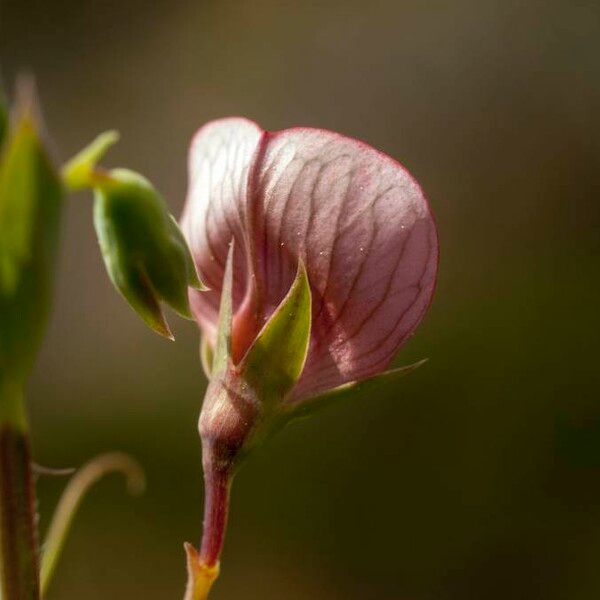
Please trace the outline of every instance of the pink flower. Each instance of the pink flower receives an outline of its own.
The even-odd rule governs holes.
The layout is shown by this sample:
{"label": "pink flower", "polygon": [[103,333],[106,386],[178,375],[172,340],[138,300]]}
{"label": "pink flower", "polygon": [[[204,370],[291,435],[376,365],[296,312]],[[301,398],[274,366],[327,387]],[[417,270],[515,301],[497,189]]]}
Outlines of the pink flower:
{"label": "pink flower", "polygon": [[244,118],[228,118],[208,123],[194,136],[189,157],[189,191],[181,225],[204,282],[212,289],[207,293],[190,290],[191,308],[210,345],[214,344],[223,276],[230,240],[235,239],[233,290],[234,323],[232,332],[233,362],[239,362],[258,332],[291,287],[299,259],[305,263],[312,295],[312,323],[310,345],[305,367],[288,401],[293,403],[349,381],[365,378],[385,370],[403,342],[413,333],[428,308],[434,290],[438,260],[438,248],[435,224],[420,186],[399,163],[362,142],[325,130],[298,127],[270,133]]}
{"label": "pink flower", "polygon": [[289,419],[326,399],[343,396],[352,386],[342,386],[348,382],[365,380],[384,371],[401,345],[414,332],[430,304],[436,280],[438,248],[435,224],[422,190],[405,169],[394,160],[363,143],[329,131],[306,128],[294,128],[272,133],[243,118],[231,118],[211,122],[199,130],[192,143],[189,160],[189,191],[181,225],[198,270],[210,292],[189,291],[191,309],[203,332],[204,342],[215,352],[214,363],[207,369],[210,380],[200,417],[205,483],[204,533],[199,554],[188,544],[189,583],[186,600],[204,599],[217,573],[226,524],[231,479],[240,457]]}

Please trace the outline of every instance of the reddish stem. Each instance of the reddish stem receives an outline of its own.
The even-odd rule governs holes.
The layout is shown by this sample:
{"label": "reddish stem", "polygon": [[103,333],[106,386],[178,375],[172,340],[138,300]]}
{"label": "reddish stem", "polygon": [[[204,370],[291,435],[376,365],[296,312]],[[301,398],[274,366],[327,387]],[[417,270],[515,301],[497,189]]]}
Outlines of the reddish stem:
{"label": "reddish stem", "polygon": [[2,566],[2,596],[8,600],[39,600],[39,585],[36,523],[35,519],[33,479],[31,470],[29,443],[25,433],[9,426],[5,426],[0,429],[0,530]]}
{"label": "reddish stem", "polygon": [[228,515],[231,480],[231,468],[216,467],[212,461],[205,461],[204,469],[205,497],[203,531],[200,553],[200,562],[207,566],[214,566],[218,561],[223,545]]}

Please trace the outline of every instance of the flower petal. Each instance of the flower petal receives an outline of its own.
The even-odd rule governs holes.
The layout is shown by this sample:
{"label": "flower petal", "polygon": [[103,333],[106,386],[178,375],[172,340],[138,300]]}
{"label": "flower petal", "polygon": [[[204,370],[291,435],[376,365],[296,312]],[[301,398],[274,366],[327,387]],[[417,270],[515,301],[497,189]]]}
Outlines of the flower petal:
{"label": "flower petal", "polygon": [[[435,283],[438,255],[436,228],[421,188],[400,164],[363,143],[325,130],[297,128],[261,135],[259,129],[243,120],[229,120],[206,126],[196,138],[203,137],[201,152],[193,145],[191,161],[192,180],[184,227],[202,274],[218,296],[223,268],[207,271],[211,255],[219,266],[224,260],[229,236],[244,242],[244,260],[236,260],[234,304],[239,308],[247,291],[245,306],[252,303],[263,322],[275,310],[291,285],[299,258],[305,263],[313,298],[313,318],[310,348],[304,371],[293,394],[296,400],[348,382],[368,377],[385,369],[403,341],[412,334],[430,303]],[[201,326],[216,321],[214,308],[196,305]],[[205,132],[215,128],[220,132],[215,142]],[[206,240],[211,235],[213,253]]]}
{"label": "flower petal", "polygon": [[404,168],[390,158],[362,143],[328,131],[309,129],[292,129],[273,134],[268,142],[257,178],[257,200],[253,208],[258,261],[257,276],[265,283],[266,303],[271,306],[288,288],[298,256],[305,262],[313,294],[312,338],[306,367],[294,394],[299,397],[372,375],[385,369],[401,344],[414,330],[428,307],[434,288],[438,256],[435,225],[421,189]]}
{"label": "flower petal", "polygon": [[230,241],[235,238],[236,261],[235,259],[233,299],[234,309],[239,305],[244,294],[247,270],[241,257],[245,251],[245,219],[248,173],[263,132],[255,123],[242,118],[227,118],[208,123],[197,132],[191,144],[188,166],[189,176],[189,191],[181,221],[182,229],[203,280],[211,291],[199,293],[190,289],[190,304],[199,323],[207,335],[210,343],[214,344],[218,317],[220,293]]}

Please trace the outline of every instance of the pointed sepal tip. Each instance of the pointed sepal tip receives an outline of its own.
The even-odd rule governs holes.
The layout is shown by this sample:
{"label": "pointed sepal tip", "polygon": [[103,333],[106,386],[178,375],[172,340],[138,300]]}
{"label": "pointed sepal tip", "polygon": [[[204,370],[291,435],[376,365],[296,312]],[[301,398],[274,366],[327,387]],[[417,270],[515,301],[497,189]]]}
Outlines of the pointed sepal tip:
{"label": "pointed sepal tip", "polygon": [[296,276],[287,294],[257,336],[244,358],[240,366],[241,375],[257,393],[263,402],[274,403],[283,401],[301,376],[309,347],[312,315],[310,286],[307,273],[302,261],[299,261]]}
{"label": "pointed sepal tip", "polygon": [[109,177],[107,173],[98,169],[97,164],[103,158],[110,148],[118,142],[120,135],[116,130],[110,130],[99,135],[87,146],[66,163],[62,170],[62,174],[65,184],[69,190],[74,191],[99,186],[108,181]]}

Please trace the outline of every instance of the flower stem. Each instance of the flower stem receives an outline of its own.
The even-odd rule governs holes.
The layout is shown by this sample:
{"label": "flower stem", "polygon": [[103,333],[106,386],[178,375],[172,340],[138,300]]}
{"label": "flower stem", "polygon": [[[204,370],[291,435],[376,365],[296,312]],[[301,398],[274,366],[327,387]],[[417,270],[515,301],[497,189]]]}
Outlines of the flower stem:
{"label": "flower stem", "polygon": [[31,463],[31,456],[28,429],[23,404],[22,387],[14,382],[0,381],[0,537],[1,559],[0,566],[2,597],[8,600],[40,600],[37,527],[35,509],[35,496]]}
{"label": "flower stem", "polygon": [[215,460],[213,449],[211,443],[205,443],[204,448],[203,464],[205,489],[203,532],[200,550],[198,553],[190,544],[184,544],[187,556],[188,580],[184,600],[206,600],[219,573],[219,559],[223,545],[227,523],[231,482],[233,475],[233,465],[224,465]]}
{"label": "flower stem", "polygon": [[211,465],[204,468],[205,494],[205,499],[203,529],[203,534],[200,552],[200,559],[206,566],[212,566],[216,564],[219,558],[223,545],[228,515],[231,480],[231,470],[227,468],[219,468]]}

